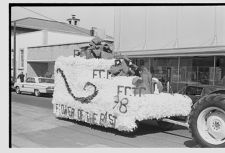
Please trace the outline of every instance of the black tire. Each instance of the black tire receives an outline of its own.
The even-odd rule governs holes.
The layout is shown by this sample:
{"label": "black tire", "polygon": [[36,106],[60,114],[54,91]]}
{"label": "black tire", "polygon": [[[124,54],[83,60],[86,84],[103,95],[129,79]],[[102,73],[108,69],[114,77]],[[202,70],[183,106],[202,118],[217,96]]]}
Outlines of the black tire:
{"label": "black tire", "polygon": [[17,86],[15,89],[17,94],[21,94],[20,88]]}
{"label": "black tire", "polygon": [[159,120],[157,121],[157,125],[161,130],[166,131],[171,130],[174,126],[174,124],[163,121]]}
{"label": "black tire", "polygon": [[[215,131],[218,129],[213,129],[217,124],[216,119],[213,120],[214,122],[210,122],[215,124],[209,124],[210,120],[209,117],[211,117],[211,121],[212,121],[212,116],[219,114],[222,115],[221,120],[222,121],[219,127],[222,127],[219,132],[223,131],[224,132],[224,128],[225,102],[225,95],[223,94],[213,94],[202,97],[201,99],[200,99],[195,103],[189,116],[189,122],[188,120],[189,126],[189,130],[191,133],[193,138],[199,145],[203,147],[218,148],[225,147],[225,139],[221,137],[221,142],[217,143],[210,143],[215,140],[217,139],[211,134],[210,129],[212,129]],[[202,126],[206,126],[208,130],[199,130]],[[206,138],[202,136],[205,135],[201,133],[206,133],[211,137]],[[199,122],[202,121],[206,123],[204,124],[199,124],[203,122]],[[207,121],[210,126],[206,125]],[[223,132],[222,136],[224,136]],[[208,113],[206,112],[209,111]],[[205,120],[200,120],[203,119]]]}
{"label": "black tire", "polygon": [[41,96],[40,95],[40,91],[37,89],[34,90],[34,95],[37,97]]}

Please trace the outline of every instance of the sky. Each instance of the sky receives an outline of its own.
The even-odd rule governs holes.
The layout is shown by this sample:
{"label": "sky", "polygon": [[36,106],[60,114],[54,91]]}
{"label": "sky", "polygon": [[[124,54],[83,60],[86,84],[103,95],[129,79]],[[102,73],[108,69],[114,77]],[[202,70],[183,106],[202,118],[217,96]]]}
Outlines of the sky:
{"label": "sky", "polygon": [[[81,7],[83,6],[76,7],[73,6],[69,7],[12,7],[11,18],[11,20],[15,20],[27,17],[32,17],[45,19],[49,20],[49,18],[62,22],[67,22],[66,20],[71,17],[72,14],[76,15],[76,17],[80,19],[79,26],[84,28],[91,29],[91,27],[96,27],[105,30],[106,34],[113,36],[114,30],[114,7],[111,6],[107,7],[96,7],[98,6],[92,7]],[[40,14],[42,15],[37,15]],[[42,17],[45,16],[47,17]]]}

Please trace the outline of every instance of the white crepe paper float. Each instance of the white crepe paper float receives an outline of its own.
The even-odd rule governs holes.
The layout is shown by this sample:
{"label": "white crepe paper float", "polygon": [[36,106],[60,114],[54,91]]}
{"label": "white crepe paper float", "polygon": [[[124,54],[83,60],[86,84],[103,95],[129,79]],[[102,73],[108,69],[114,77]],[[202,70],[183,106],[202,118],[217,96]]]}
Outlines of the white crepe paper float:
{"label": "white crepe paper float", "polygon": [[[52,103],[53,103],[53,112],[57,117],[68,118],[89,123],[117,129],[120,131],[133,131],[137,126],[135,122],[150,119],[159,119],[174,116],[187,116],[191,110],[192,102],[189,97],[179,94],[160,93],[156,94],[134,95],[132,87],[136,87],[132,83],[133,77],[120,76],[114,77],[107,76],[107,72],[114,63],[114,59],[109,60],[101,59],[87,59],[80,57],[74,57],[59,57],[55,64],[55,86]],[[125,94],[125,86],[127,94]],[[101,78],[99,77],[101,72]]]}

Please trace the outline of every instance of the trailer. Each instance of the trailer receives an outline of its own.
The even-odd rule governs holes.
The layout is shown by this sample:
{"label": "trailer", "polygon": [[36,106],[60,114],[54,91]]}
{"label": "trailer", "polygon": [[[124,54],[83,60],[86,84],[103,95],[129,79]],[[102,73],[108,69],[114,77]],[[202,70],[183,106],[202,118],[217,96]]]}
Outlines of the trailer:
{"label": "trailer", "polygon": [[[137,88],[132,83],[134,76],[124,76],[112,77],[109,71],[110,67],[115,64],[115,59],[87,59],[83,57],[59,57],[56,62],[55,67],[55,86],[52,103],[53,103],[53,112],[56,117],[70,119],[88,123],[91,125],[98,125],[107,128],[112,128],[126,132],[134,132],[137,127],[136,121],[151,120],[157,120],[160,125],[165,128],[171,126],[171,124],[177,124],[188,128],[192,135],[194,140],[203,147],[225,147],[225,95],[220,93],[216,93],[204,96],[197,101],[194,105],[191,99],[187,95],[166,93],[143,94],[145,90],[144,88]],[[181,121],[172,118],[182,116],[187,120],[185,121]]]}

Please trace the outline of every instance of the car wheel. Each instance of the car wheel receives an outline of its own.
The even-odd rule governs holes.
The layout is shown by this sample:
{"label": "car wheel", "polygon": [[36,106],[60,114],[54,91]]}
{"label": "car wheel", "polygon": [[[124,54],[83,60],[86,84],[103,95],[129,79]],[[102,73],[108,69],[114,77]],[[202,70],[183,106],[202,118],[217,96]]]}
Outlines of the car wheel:
{"label": "car wheel", "polygon": [[191,133],[194,140],[203,147],[214,147],[212,148],[219,147],[225,147],[225,95],[223,94],[213,94],[204,97],[194,104],[193,108],[190,114],[189,123],[189,128]]}
{"label": "car wheel", "polygon": [[41,96],[40,95],[40,91],[37,89],[34,90],[34,95],[37,97]]}
{"label": "car wheel", "polygon": [[19,94],[21,93],[20,89],[17,85],[16,89],[16,93]]}

